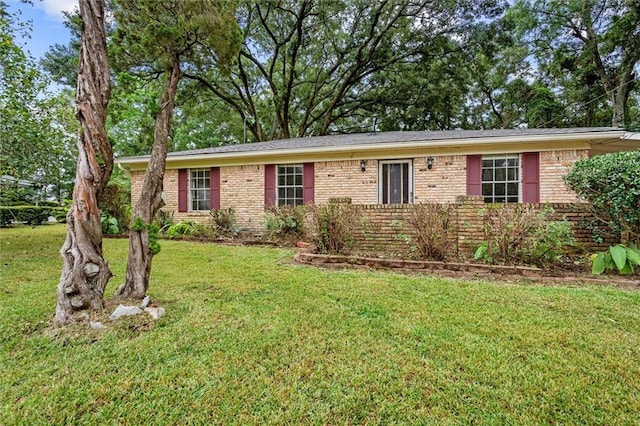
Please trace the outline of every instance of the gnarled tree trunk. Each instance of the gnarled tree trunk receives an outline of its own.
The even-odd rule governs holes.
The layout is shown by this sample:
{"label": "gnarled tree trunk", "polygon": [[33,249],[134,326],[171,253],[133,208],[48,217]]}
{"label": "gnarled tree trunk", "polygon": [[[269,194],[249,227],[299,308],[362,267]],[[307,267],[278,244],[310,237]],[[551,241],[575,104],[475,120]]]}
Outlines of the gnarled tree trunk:
{"label": "gnarled tree trunk", "polygon": [[76,114],[81,126],[77,137],[78,153],[77,167],[72,206],[67,215],[67,237],[60,251],[63,262],[63,268],[57,291],[56,321],[61,324],[71,322],[74,312],[86,309],[101,310],[103,306],[103,295],[107,282],[112,275],[102,253],[102,233],[98,200],[113,171],[113,152],[106,135],[105,124],[110,91],[109,71],[104,23],[104,0],[79,0],[79,7],[83,23],[76,96],[77,106]]}
{"label": "gnarled tree trunk", "polygon": [[[129,235],[129,249],[126,276],[126,280],[116,292],[116,296],[141,299],[145,297],[148,287],[152,261],[153,253],[149,246],[149,227],[156,213],[165,204],[162,198],[163,182],[168,144],[168,139],[171,128],[176,92],[181,76],[181,71],[179,65],[179,59],[175,58],[172,64],[169,77],[162,94],[160,102],[160,110],[155,118],[154,141],[148,167],[146,171],[140,197],[132,213],[132,224]],[[135,226],[136,218],[140,218],[143,226]]]}

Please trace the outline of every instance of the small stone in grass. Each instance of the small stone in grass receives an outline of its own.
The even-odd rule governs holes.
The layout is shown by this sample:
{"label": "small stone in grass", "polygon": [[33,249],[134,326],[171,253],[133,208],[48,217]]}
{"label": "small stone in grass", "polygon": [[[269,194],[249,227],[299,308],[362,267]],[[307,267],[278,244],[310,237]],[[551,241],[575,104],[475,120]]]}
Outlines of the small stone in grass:
{"label": "small stone in grass", "polygon": [[119,305],[110,316],[109,319],[113,321],[123,316],[131,316],[140,314],[143,311],[137,306],[129,306]]}
{"label": "small stone in grass", "polygon": [[105,328],[105,326],[100,322],[92,321],[89,323],[91,328],[94,330],[100,330]]}
{"label": "small stone in grass", "polygon": [[140,308],[143,309],[147,308],[149,305],[149,304],[151,300],[149,295],[145,296],[141,303]]}
{"label": "small stone in grass", "polygon": [[158,308],[154,307],[148,307],[144,309],[152,318],[152,319],[156,320],[163,316],[165,313],[165,309],[161,307]]}

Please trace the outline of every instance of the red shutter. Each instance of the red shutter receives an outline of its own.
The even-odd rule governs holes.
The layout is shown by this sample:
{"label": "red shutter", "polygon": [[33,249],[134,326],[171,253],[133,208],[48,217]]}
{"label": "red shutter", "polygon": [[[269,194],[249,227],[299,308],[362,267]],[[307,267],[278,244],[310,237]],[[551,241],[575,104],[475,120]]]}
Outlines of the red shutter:
{"label": "red shutter", "polygon": [[276,178],[275,165],[271,164],[267,164],[265,167],[265,177],[264,196],[264,200],[265,210],[275,206],[276,192]]}
{"label": "red shutter", "polygon": [[539,153],[537,152],[522,153],[522,160],[523,164],[522,171],[523,176],[522,179],[523,194],[522,201],[525,203],[540,203],[540,182],[539,159]]}
{"label": "red shutter", "polygon": [[178,212],[184,212],[188,211],[188,169],[178,169]]}
{"label": "red shutter", "polygon": [[466,173],[467,195],[482,195],[482,155],[467,155],[467,167]]}
{"label": "red shutter", "polygon": [[314,202],[314,183],[315,179],[314,172],[314,163],[303,163],[303,204],[312,203]]}
{"label": "red shutter", "polygon": [[211,210],[216,210],[220,209],[220,167],[210,167],[210,206]]}

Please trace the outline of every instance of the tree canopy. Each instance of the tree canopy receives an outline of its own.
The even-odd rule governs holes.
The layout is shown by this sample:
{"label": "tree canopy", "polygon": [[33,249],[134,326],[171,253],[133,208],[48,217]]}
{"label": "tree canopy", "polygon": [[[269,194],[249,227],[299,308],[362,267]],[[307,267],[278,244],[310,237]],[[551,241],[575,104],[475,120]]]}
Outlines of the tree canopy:
{"label": "tree canopy", "polygon": [[[542,71],[549,77],[551,83],[563,88],[563,93],[574,95],[586,107],[597,100],[599,94],[604,94],[609,101],[608,107],[612,109],[611,126],[623,128],[628,118],[628,103],[630,94],[635,85],[640,57],[640,2],[636,0],[599,0],[577,1],[553,0],[521,0],[511,10],[512,18],[517,21],[524,42],[529,40]],[[596,111],[590,110],[592,116]]]}
{"label": "tree canopy", "polygon": [[[461,49],[464,42],[454,42],[457,35],[463,35],[472,19],[471,7],[463,2],[414,1],[410,0],[373,2],[360,0],[320,1],[280,1],[262,0],[245,2],[238,13],[245,40],[235,66],[229,76],[220,76],[213,70],[200,69],[185,74],[221,99],[240,116],[256,141],[342,132],[366,131],[374,113],[384,115],[386,107],[397,107],[398,101],[390,92],[384,93],[382,87],[395,88],[392,74],[397,74],[400,80],[412,74],[412,81],[422,83],[427,72],[433,77],[440,69],[431,65],[432,60],[446,62],[449,52]],[[482,15],[495,13],[496,2],[488,1],[476,8]],[[408,99],[404,99],[404,107],[408,107]]]}
{"label": "tree canopy", "polygon": [[68,197],[75,168],[73,159],[75,150],[74,133],[76,126],[73,117],[72,99],[69,93],[64,91],[56,93],[49,90],[50,81],[45,74],[41,72],[34,60],[15,42],[20,37],[28,37],[31,31],[30,23],[20,21],[20,16],[9,14],[4,3],[0,3],[0,174],[31,181],[37,188],[52,184],[57,198]]}
{"label": "tree canopy", "polygon": [[[382,130],[418,130],[625,125],[628,129],[640,126],[640,91],[637,82],[640,45],[638,2],[619,0],[562,1],[550,0],[524,0],[513,3],[500,0],[486,0],[481,2],[417,0],[388,1],[342,0],[331,1],[309,0],[249,0],[240,2],[235,15],[240,26],[242,47],[225,69],[217,67],[215,49],[199,49],[196,56],[181,59],[183,79],[178,88],[169,151],[241,142],[314,135]],[[162,86],[154,77],[159,65],[128,67],[119,59],[109,117],[109,134],[118,156],[150,153],[153,135],[154,98]],[[117,36],[111,36],[110,52],[122,58],[139,58],[139,49],[158,49],[167,45],[163,37],[171,36],[152,22],[138,22],[148,33],[136,43],[121,44]],[[75,79],[62,65],[70,63],[77,40],[66,46],[55,46],[41,64],[60,82]],[[191,24],[193,33],[206,22],[196,20]],[[139,7],[150,7],[156,2],[137,2]],[[118,16],[109,31],[117,33]],[[76,25],[70,15],[68,26]]]}

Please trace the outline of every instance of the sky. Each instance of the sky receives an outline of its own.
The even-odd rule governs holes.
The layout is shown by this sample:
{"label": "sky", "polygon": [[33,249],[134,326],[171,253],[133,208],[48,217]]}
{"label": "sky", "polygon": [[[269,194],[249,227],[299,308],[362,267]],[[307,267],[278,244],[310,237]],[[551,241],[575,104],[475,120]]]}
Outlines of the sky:
{"label": "sky", "polygon": [[64,17],[62,11],[72,11],[78,6],[78,0],[32,0],[33,5],[24,3],[19,0],[4,0],[8,5],[9,12],[12,13],[18,11],[22,12],[19,21],[31,21],[32,32],[30,39],[18,41],[23,50],[29,51],[33,57],[37,60],[43,57],[50,47],[56,44],[66,45],[70,39],[70,32],[63,24]]}

